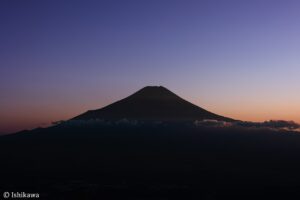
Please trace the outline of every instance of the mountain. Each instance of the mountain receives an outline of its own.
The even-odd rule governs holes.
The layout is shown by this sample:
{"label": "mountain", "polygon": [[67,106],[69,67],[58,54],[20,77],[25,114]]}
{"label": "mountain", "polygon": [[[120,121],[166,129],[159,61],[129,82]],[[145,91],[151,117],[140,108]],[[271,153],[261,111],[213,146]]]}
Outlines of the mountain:
{"label": "mountain", "polygon": [[183,99],[164,87],[160,86],[148,86],[143,88],[135,93],[121,100],[100,109],[95,110],[91,110],[76,117],[72,120],[105,119],[113,120],[124,119],[123,118],[139,120],[155,120],[170,121],[195,120],[210,119],[228,121],[233,121],[235,120],[212,113],[189,102]]}
{"label": "mountain", "polygon": [[[0,194],[10,191],[31,191],[40,193],[42,199],[167,199],[246,199],[300,199],[300,164],[299,160],[300,150],[300,133],[287,130],[266,128],[254,128],[246,126],[208,126],[204,124],[196,125],[189,123],[149,123],[141,123],[137,126],[119,123],[83,123],[59,123],[58,125],[21,132],[0,137]],[[146,87],[126,98],[101,109],[87,112],[74,118],[83,120],[96,118],[109,119],[129,118],[151,120],[183,120],[206,119],[233,120],[209,112],[186,101],[163,87]]]}

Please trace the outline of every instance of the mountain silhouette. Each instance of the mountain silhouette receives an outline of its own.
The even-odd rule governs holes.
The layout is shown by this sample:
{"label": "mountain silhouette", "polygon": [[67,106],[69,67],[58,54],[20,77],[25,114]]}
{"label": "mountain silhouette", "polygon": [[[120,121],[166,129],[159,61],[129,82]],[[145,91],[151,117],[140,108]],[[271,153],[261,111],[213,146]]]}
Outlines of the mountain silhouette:
{"label": "mountain silhouette", "polygon": [[235,120],[212,113],[189,102],[183,99],[164,87],[160,86],[147,86],[133,94],[121,100],[100,109],[88,111],[72,119],[73,120],[105,119],[112,120],[124,119],[147,120],[178,121],[181,120],[197,120],[210,119],[228,121],[233,121]]}
{"label": "mountain silhouette", "polygon": [[[188,123],[184,120],[211,119],[230,121],[234,120],[207,111],[188,102],[163,87],[145,87],[128,97],[98,110],[89,111],[73,119],[86,120],[73,123],[61,123],[45,128],[39,128],[8,135],[0,136],[0,160],[3,161],[0,166],[0,194],[6,191],[36,191],[42,194],[44,199],[223,199],[300,199],[300,164],[299,160],[300,150],[300,134],[286,129],[260,128],[252,128],[247,121],[244,125],[222,126],[208,126],[204,123],[199,125]],[[138,124],[116,123],[112,121],[125,118],[130,119],[162,121],[162,123],[152,123],[153,121]],[[113,123],[88,123],[89,119],[113,119],[108,121]],[[274,127],[274,122],[265,122]]]}

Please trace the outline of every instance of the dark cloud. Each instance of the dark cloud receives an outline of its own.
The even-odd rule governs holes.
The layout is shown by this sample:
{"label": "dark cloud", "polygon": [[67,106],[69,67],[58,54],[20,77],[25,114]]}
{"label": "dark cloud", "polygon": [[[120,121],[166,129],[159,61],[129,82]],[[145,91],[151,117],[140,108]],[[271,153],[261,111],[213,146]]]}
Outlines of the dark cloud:
{"label": "dark cloud", "polygon": [[280,129],[295,130],[300,128],[300,125],[296,123],[293,121],[275,120],[269,120],[271,121],[257,122],[236,122],[235,125],[245,127],[263,128]]}
{"label": "dark cloud", "polygon": [[193,125],[200,126],[219,127],[223,127],[252,128],[264,128],[278,130],[290,130],[299,131],[300,129],[300,125],[293,121],[275,120],[266,121],[262,122],[251,122],[245,121],[229,122],[214,120],[196,120]]}
{"label": "dark cloud", "polygon": [[[292,121],[277,120],[273,120],[262,122],[253,122],[243,121],[229,122],[216,120],[206,119],[204,120],[198,120],[194,121],[193,125],[200,127],[214,127],[218,128],[227,127],[237,128],[260,129],[284,130],[300,131],[300,125]],[[124,118],[124,119],[114,121],[98,119],[84,120],[76,120],[62,121],[54,122],[53,125],[66,126],[122,126],[141,126],[146,125],[159,126],[168,125],[168,122],[154,121],[149,122],[129,119]]]}
{"label": "dark cloud", "polygon": [[225,127],[232,126],[232,123],[230,122],[216,120],[206,119],[204,120],[196,120],[194,123],[194,125],[199,126],[204,126],[219,127]]}

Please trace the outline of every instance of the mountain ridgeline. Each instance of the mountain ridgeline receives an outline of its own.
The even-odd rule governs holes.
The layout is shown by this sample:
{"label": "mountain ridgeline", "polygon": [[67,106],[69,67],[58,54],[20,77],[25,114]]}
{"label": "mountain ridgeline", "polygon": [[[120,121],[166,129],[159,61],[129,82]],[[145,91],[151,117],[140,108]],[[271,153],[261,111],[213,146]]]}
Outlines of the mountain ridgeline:
{"label": "mountain ridgeline", "polygon": [[72,119],[73,120],[105,119],[114,120],[122,119],[124,118],[138,120],[150,120],[173,121],[182,121],[197,120],[210,119],[226,121],[233,121],[235,120],[212,113],[189,102],[183,99],[175,94],[164,87],[160,86],[147,86],[128,97],[100,109],[88,111]]}

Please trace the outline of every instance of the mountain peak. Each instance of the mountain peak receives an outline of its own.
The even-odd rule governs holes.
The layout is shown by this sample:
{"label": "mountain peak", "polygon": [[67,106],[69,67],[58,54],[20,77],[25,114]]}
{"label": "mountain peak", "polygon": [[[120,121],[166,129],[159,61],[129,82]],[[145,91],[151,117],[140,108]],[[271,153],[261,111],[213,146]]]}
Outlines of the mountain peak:
{"label": "mountain peak", "polygon": [[146,86],[144,87],[140,90],[151,89],[163,89],[161,88],[167,89],[165,87],[161,86]]}
{"label": "mountain peak", "polygon": [[136,92],[146,92],[144,93],[149,92],[162,92],[173,93],[166,88],[162,86],[145,86],[145,87],[141,89],[138,91]]}
{"label": "mountain peak", "polygon": [[132,98],[146,98],[150,99],[161,98],[181,98],[166,88],[162,86],[147,86],[139,90],[135,93],[132,95],[128,97]]}
{"label": "mountain peak", "polygon": [[168,121],[170,120],[174,121],[183,120],[194,120],[211,119],[229,121],[233,121],[232,119],[220,116],[216,114],[210,112],[187,101],[178,96],[166,88],[162,86],[146,86],[133,94],[121,100],[100,109],[94,110],[89,111],[72,119],[86,120],[89,119],[100,119],[117,120],[125,118],[129,119],[144,120],[164,120]]}

